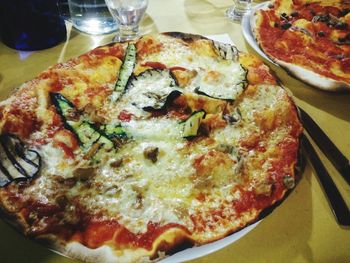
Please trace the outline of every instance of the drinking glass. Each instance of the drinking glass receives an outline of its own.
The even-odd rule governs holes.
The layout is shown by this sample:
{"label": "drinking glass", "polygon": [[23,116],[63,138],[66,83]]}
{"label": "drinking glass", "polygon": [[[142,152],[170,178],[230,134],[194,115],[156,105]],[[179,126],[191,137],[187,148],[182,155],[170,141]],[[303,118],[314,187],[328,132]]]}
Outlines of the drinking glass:
{"label": "drinking glass", "polygon": [[114,41],[121,42],[136,39],[139,35],[139,23],[145,12],[148,4],[148,0],[106,0],[106,3],[110,11],[114,18],[118,21],[119,27],[116,37],[115,36]]}
{"label": "drinking glass", "polygon": [[70,13],[70,17],[74,27],[79,30],[85,33],[95,35],[111,33],[111,32],[116,31],[118,26],[115,20],[110,13],[108,9],[104,0],[68,0],[69,9]]}
{"label": "drinking glass", "polygon": [[252,0],[234,0],[234,5],[230,7],[230,8],[226,10],[226,17],[233,21],[241,21],[242,18],[246,12],[250,10],[251,6]]}

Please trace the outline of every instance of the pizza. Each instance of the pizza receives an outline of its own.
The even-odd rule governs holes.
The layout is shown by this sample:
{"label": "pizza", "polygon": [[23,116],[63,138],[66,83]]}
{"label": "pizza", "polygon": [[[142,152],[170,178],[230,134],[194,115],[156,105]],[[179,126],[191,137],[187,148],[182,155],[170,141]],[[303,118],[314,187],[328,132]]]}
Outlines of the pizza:
{"label": "pizza", "polygon": [[350,89],[350,2],[341,0],[334,1],[324,0],[275,0],[261,9],[258,9],[251,17],[251,25],[253,34],[264,53],[268,55],[272,60],[287,70],[293,75],[305,82],[316,87],[329,91],[346,90]]}
{"label": "pizza", "polygon": [[259,58],[238,51],[234,46],[213,41],[201,36],[181,33],[164,33],[144,36],[135,41],[111,44],[97,48],[78,57],[51,67],[24,84],[0,105],[0,205],[3,218],[26,235],[67,256],[88,262],[133,262],[156,261],[185,248],[202,245],[222,238],[254,222],[281,201],[297,182],[299,138],[302,128],[291,94],[281,87],[267,66]]}

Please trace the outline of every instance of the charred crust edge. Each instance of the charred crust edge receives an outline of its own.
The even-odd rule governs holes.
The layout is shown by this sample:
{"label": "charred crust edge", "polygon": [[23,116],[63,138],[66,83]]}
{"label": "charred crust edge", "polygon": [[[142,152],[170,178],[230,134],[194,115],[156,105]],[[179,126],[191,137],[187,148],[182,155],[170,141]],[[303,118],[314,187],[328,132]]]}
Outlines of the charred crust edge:
{"label": "charred crust edge", "polygon": [[189,42],[187,43],[193,42],[199,39],[207,39],[207,38],[200,35],[186,33],[178,32],[163,32],[165,33],[161,33],[161,34],[169,36],[175,38],[181,39],[186,42]]}

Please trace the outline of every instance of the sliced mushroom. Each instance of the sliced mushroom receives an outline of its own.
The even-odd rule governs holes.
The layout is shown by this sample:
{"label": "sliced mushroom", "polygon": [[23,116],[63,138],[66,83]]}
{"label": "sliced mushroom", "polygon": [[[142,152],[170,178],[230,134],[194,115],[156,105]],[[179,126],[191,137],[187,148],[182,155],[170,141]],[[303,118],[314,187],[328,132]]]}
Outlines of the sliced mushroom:
{"label": "sliced mushroom", "polygon": [[96,171],[97,170],[93,167],[78,167],[73,171],[73,175],[75,179],[79,180],[84,181],[94,176]]}
{"label": "sliced mushroom", "polygon": [[150,160],[154,163],[156,163],[158,159],[159,150],[158,147],[148,146],[150,147],[145,148],[144,152],[143,153],[143,154],[145,158]]}
{"label": "sliced mushroom", "polygon": [[231,154],[234,148],[232,145],[224,144],[219,144],[218,146],[217,144],[216,150],[224,153],[228,153]]}
{"label": "sliced mushroom", "polygon": [[283,182],[284,186],[288,189],[291,189],[295,187],[295,179],[291,176],[287,175],[289,176],[284,176],[283,178]]}
{"label": "sliced mushroom", "polygon": [[258,183],[255,187],[255,192],[257,195],[261,195],[270,196],[271,194],[272,188],[272,184],[270,182],[266,181],[262,181]]}
{"label": "sliced mushroom", "polygon": [[60,208],[62,208],[66,207],[69,201],[68,200],[67,196],[62,194],[63,195],[58,195],[55,200],[57,204]]}
{"label": "sliced mushroom", "polygon": [[102,144],[100,143],[94,143],[88,150],[83,157],[83,159],[88,160],[92,158],[102,146]]}
{"label": "sliced mushroom", "polygon": [[291,28],[290,26],[291,30],[302,32],[304,34],[310,37],[312,37],[312,34],[306,29],[301,27],[295,26],[291,26]]}
{"label": "sliced mushroom", "polygon": [[230,124],[235,124],[239,123],[242,119],[242,115],[240,110],[237,106],[237,109],[236,107],[232,113],[225,114],[223,115],[223,119],[227,121]]}
{"label": "sliced mushroom", "polygon": [[241,160],[241,156],[238,150],[235,146],[227,144],[226,144],[220,143],[222,144],[218,144],[215,149],[218,151],[229,154],[232,160],[233,160],[240,165]]}
{"label": "sliced mushroom", "polygon": [[115,160],[110,163],[110,167],[115,168],[116,168],[120,167],[123,163],[123,158],[119,158]]}

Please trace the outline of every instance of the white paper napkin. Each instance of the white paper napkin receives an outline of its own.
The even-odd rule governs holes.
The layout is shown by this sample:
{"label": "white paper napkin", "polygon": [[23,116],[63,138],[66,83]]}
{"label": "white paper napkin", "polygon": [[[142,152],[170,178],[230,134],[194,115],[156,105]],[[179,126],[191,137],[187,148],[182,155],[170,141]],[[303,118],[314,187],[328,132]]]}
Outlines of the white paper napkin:
{"label": "white paper napkin", "polygon": [[213,40],[228,44],[235,45],[233,41],[231,40],[230,36],[226,33],[224,34],[208,35],[204,36],[206,37]]}

